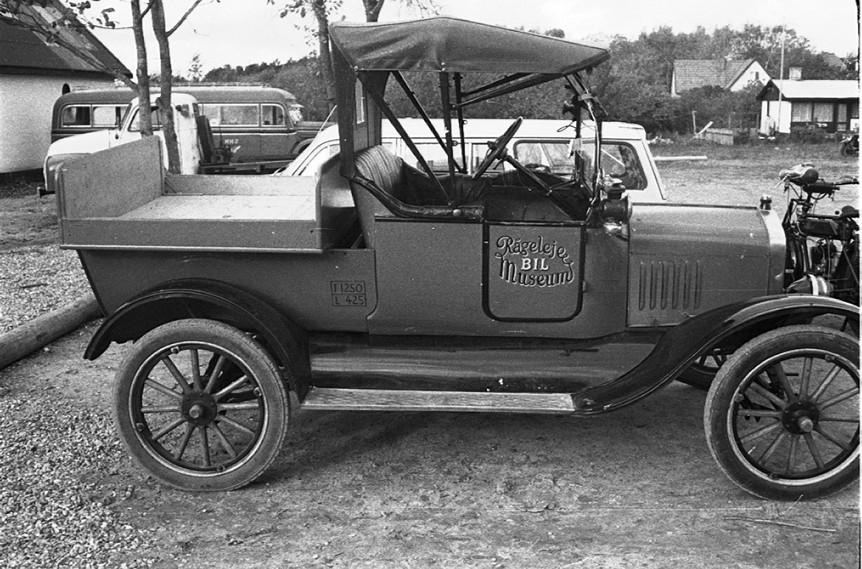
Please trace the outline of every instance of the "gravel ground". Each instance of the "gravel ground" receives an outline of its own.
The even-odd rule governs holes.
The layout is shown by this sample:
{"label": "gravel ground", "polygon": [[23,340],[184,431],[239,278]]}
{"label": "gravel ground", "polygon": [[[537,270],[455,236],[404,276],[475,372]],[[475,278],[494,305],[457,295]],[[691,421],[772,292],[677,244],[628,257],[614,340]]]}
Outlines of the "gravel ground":
{"label": "gravel ground", "polygon": [[[114,432],[111,413],[68,404],[68,399],[39,385],[23,391],[0,384],[0,554],[0,566],[13,568],[106,567],[150,567],[153,561],[146,556],[149,533],[121,522],[116,510],[134,495],[134,487],[120,482],[115,466],[126,454]],[[53,198],[35,199],[33,182],[17,180],[0,184],[0,335],[25,322],[69,303],[90,290],[76,253],[60,249],[56,243],[57,227]]]}
{"label": "gravel ground", "polygon": [[0,478],[0,556],[2,567],[19,568],[82,567],[150,567],[152,562],[144,556],[149,533],[120,522],[113,504],[129,499],[134,495],[135,486],[117,487],[108,480],[119,473],[105,471],[107,465],[118,463],[124,451],[114,433],[110,414],[71,406],[62,398],[43,393],[36,397],[7,394],[0,396]]}
{"label": "gravel ground", "polygon": [[71,302],[89,291],[89,285],[76,253],[72,251],[62,250],[55,244],[48,244],[21,247],[0,251],[0,335],[31,319]]}

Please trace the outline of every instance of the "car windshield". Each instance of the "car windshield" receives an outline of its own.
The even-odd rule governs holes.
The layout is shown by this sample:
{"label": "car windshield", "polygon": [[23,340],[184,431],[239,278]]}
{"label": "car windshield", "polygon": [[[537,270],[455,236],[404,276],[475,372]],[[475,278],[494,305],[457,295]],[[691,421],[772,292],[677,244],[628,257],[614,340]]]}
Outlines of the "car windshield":
{"label": "car windshield", "polygon": [[513,150],[515,159],[526,165],[540,167],[548,170],[555,175],[570,176],[575,168],[571,148],[571,142],[567,140],[543,141],[535,141],[529,140],[516,142]]}
{"label": "car windshield", "polygon": [[[603,140],[601,148],[601,170],[599,178],[606,186],[622,184],[627,190],[641,190],[646,188],[647,182],[642,165],[635,149],[628,143]],[[595,146],[594,141],[584,141],[579,151],[584,159],[582,163],[584,179],[588,181],[593,179],[595,162],[594,158]]]}

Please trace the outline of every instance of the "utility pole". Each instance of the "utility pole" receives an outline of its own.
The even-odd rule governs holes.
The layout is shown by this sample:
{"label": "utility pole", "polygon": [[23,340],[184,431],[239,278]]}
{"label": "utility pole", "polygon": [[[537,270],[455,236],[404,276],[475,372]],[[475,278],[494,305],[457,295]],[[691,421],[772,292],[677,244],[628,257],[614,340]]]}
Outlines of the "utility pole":
{"label": "utility pole", "polygon": [[782,109],[783,87],[784,75],[785,51],[786,31],[786,24],[782,24],[780,61],[779,82],[778,104],[777,125],[777,134],[780,134]]}

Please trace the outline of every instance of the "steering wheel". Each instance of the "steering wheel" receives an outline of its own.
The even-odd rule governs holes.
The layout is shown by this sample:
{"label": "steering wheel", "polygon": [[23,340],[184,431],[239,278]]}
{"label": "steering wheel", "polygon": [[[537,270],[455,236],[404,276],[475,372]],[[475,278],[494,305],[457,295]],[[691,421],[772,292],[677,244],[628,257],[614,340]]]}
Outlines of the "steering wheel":
{"label": "steering wheel", "polygon": [[488,141],[489,150],[485,157],[477,167],[472,177],[475,180],[479,178],[484,174],[494,161],[502,158],[505,154],[507,146],[522,124],[523,118],[519,116],[498,139],[492,142]]}

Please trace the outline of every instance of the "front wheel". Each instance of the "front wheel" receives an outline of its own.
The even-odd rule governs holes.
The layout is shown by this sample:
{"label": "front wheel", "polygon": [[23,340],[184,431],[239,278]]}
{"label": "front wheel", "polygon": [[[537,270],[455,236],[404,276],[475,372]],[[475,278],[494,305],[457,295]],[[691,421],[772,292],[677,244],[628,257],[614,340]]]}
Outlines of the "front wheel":
{"label": "front wheel", "polygon": [[859,476],[859,346],[855,339],[836,330],[817,326],[803,325],[784,327],[755,338],[738,349],[718,371],[706,399],[704,421],[708,445],[719,466],[732,481],[746,491],[762,498],[791,500],[824,496],[842,489]]}
{"label": "front wheel", "polygon": [[133,457],[155,478],[173,487],[194,491],[219,491],[235,489],[253,481],[275,460],[285,435],[290,415],[288,395],[279,370],[269,354],[254,340],[239,330],[217,321],[189,319],[168,323],[152,330],[136,342],[118,369],[114,393],[114,411],[120,435]]}

